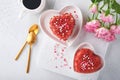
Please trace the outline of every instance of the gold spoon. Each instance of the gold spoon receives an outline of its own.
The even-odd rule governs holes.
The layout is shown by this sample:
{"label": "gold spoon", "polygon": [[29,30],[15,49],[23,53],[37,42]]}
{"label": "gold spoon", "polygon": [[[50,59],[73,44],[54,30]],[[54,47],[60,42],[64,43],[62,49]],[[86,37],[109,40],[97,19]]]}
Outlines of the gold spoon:
{"label": "gold spoon", "polygon": [[26,45],[27,43],[30,47],[29,49],[28,60],[26,72],[27,74],[29,71],[30,62],[31,52],[32,44],[34,44],[36,40],[36,37],[39,31],[38,25],[36,24],[35,24],[30,27],[28,36],[26,41],[22,48],[21,48],[19,52],[15,58],[15,60],[19,60],[18,59]]}
{"label": "gold spoon", "polygon": [[[37,35],[39,31],[38,25],[36,24],[35,24],[31,26],[29,30],[29,34],[31,32],[33,32]],[[15,58],[15,60],[19,60],[18,59],[21,54],[27,43],[27,40],[29,39],[27,39],[23,46],[20,50]],[[29,38],[29,35],[28,36]]]}
{"label": "gold spoon", "polygon": [[29,30],[29,34],[30,32],[34,32],[36,36],[38,34],[39,30],[39,28],[37,24],[35,24],[31,26]]}
{"label": "gold spoon", "polygon": [[29,73],[30,63],[31,58],[30,60],[31,57],[31,52],[32,46],[35,42],[36,40],[36,36],[34,32],[30,32],[27,39],[27,43],[29,44],[30,48],[29,47],[28,59],[26,71],[26,73]]}

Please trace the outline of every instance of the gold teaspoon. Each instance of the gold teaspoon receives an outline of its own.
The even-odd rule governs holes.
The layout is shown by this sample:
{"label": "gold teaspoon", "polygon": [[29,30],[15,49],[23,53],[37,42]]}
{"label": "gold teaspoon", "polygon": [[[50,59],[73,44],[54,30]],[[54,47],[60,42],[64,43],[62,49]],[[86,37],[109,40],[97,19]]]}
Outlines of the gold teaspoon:
{"label": "gold teaspoon", "polygon": [[[31,32],[33,32],[37,35],[39,31],[38,25],[36,24],[35,24],[31,26],[29,30],[29,34]],[[20,50],[15,58],[15,60],[19,60],[18,59],[20,56],[27,43],[27,39],[23,46]],[[29,36],[28,35],[28,37],[29,37]]]}
{"label": "gold teaspoon", "polygon": [[37,24],[35,24],[31,26],[29,30],[29,34],[30,32],[34,32],[36,36],[38,34],[39,30],[39,28]]}
{"label": "gold teaspoon", "polygon": [[27,74],[29,72],[30,62],[31,52],[32,46],[35,42],[36,41],[36,37],[39,31],[38,25],[36,24],[35,24],[30,27],[28,36],[26,41],[23,46],[20,50],[16,57],[15,56],[15,60],[19,60],[18,59],[26,45],[27,44],[30,46],[28,56],[28,60],[26,72]]}
{"label": "gold teaspoon", "polygon": [[30,63],[31,58],[30,60],[31,57],[31,52],[32,46],[35,42],[36,40],[36,36],[34,32],[30,32],[27,39],[27,43],[28,43],[30,47],[29,47],[28,60],[27,64],[26,73],[29,73]]}

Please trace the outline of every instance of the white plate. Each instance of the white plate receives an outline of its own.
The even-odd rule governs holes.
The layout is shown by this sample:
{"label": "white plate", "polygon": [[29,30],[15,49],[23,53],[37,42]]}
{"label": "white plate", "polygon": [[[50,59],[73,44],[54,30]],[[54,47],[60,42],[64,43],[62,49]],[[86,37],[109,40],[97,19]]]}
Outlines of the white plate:
{"label": "white plate", "polygon": [[[59,43],[64,45],[65,46],[69,46],[73,44],[77,37],[80,32],[82,26],[83,20],[83,19],[81,11],[78,7],[74,6],[67,6],[65,7],[59,11],[55,10],[48,10],[42,13],[40,19],[40,25],[43,31],[52,39]],[[50,28],[50,24],[48,23],[50,23],[50,19],[54,16],[57,16],[61,14],[65,14],[63,13],[71,13],[73,16],[75,20],[75,25],[72,33],[68,40],[66,41],[61,40],[55,36],[52,32]]]}
{"label": "white plate", "polygon": [[[63,75],[66,76],[76,79],[79,79],[86,80],[86,78],[89,79],[89,77],[80,76],[80,74],[76,74],[73,69],[73,61],[74,53],[78,45],[83,42],[88,42],[92,44],[95,49],[96,53],[104,59],[105,58],[106,50],[108,46],[109,43],[106,42],[98,39],[93,36],[95,35],[84,32],[84,30],[82,30],[76,39],[73,45],[66,49],[64,53],[64,57],[67,59],[68,63],[71,68],[70,70],[69,67],[56,68],[56,65],[61,65],[61,62],[63,62],[59,59],[55,61],[53,60],[54,58],[54,47],[56,44],[56,42],[55,42],[50,38],[43,33],[41,35],[43,36],[39,36],[39,38],[42,37],[42,40],[40,40],[41,44],[39,44],[39,49],[41,49],[37,52],[41,53],[41,54],[37,56],[38,62],[37,61],[39,69],[40,67],[44,69],[52,71]],[[68,7],[68,4],[64,2],[68,2],[67,1],[61,0],[62,1],[57,1],[54,7],[54,8],[61,9],[59,8],[63,8],[67,5]],[[83,7],[82,11],[83,9],[83,12],[86,7],[83,8],[84,5],[83,3],[85,3],[87,1],[82,1],[84,2],[82,3],[79,3],[82,5],[77,5],[80,6],[82,9]],[[60,51],[63,47],[61,44],[58,48],[58,53],[60,53]],[[70,2],[74,2],[71,4],[74,4],[74,3],[75,2],[76,5],[80,1],[76,2],[77,1],[72,1]],[[96,78],[97,80],[97,78],[99,74],[99,73],[98,71]],[[88,13],[84,13],[84,15],[86,14]],[[90,2],[89,3],[90,5]]]}
{"label": "white plate", "polygon": [[[74,72],[73,68],[73,64],[74,54],[76,50],[77,47],[76,46],[72,46],[66,49],[65,49],[64,56],[67,60],[69,66],[65,67],[62,67],[61,69],[60,65],[63,65],[64,61],[62,60],[58,57],[57,61],[56,59],[55,61],[54,59],[56,55],[54,55],[54,47],[56,44],[56,42],[55,42],[47,36],[45,34],[41,34],[43,35],[42,38],[44,40],[39,41],[42,43],[37,47],[39,47],[39,51],[37,52],[42,53],[37,56],[38,61],[37,63],[39,68],[42,68],[48,70],[64,75],[75,79],[79,79],[86,80],[86,78],[88,79],[91,77],[82,77],[85,76]],[[75,41],[75,44],[80,43],[77,46],[81,43],[85,41],[86,42],[88,42],[92,44],[94,48],[96,53],[104,59],[105,58],[106,50],[108,46],[108,43],[105,42],[96,38],[92,35],[88,33],[89,34],[84,34],[84,38],[83,36],[82,39],[80,38],[79,37],[77,41]],[[65,48],[62,45],[58,45],[60,46],[57,48],[59,56],[60,55],[62,48]],[[94,79],[97,79],[99,72],[98,71],[96,78]],[[56,68],[57,65],[60,68]],[[83,34],[83,33],[84,32],[80,33]],[[71,67],[71,69],[68,68]],[[41,37],[40,35],[39,37]]]}

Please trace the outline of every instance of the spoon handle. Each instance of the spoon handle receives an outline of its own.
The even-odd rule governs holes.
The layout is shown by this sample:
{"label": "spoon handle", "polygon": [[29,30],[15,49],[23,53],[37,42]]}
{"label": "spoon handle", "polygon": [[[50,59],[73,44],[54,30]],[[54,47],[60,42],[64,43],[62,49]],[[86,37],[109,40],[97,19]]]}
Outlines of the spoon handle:
{"label": "spoon handle", "polygon": [[31,56],[31,52],[32,46],[30,45],[28,56],[28,60],[27,65],[26,73],[29,73],[30,65]]}
{"label": "spoon handle", "polygon": [[15,60],[19,60],[18,59],[21,54],[27,43],[26,41],[23,46],[18,53],[15,58]]}

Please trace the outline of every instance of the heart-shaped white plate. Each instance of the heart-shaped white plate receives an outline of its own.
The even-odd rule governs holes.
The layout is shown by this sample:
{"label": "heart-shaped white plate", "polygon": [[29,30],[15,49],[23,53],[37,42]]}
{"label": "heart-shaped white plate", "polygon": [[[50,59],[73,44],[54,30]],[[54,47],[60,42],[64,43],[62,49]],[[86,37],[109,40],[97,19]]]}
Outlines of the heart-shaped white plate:
{"label": "heart-shaped white plate", "polygon": [[[100,56],[103,62],[103,67],[99,70],[93,73],[90,73],[88,74],[75,72],[77,78],[77,76],[83,76],[78,79],[80,80],[97,80],[98,76],[100,71],[103,70],[104,66],[104,62],[105,62],[103,58]],[[82,43],[76,48],[75,53],[80,49],[82,48],[86,48],[90,49],[96,53],[94,47],[88,42],[84,42]],[[73,58],[73,60],[74,60],[74,59]],[[74,66],[74,63],[73,64]]]}
{"label": "heart-shaped white plate", "polygon": [[[48,10],[42,13],[40,19],[40,25],[43,31],[44,32],[52,39],[61,44],[65,46],[69,46],[72,45],[73,41],[74,42],[78,35],[81,29],[83,21],[83,19],[81,11],[78,7],[74,6],[67,6],[65,7],[59,11],[55,10]],[[66,41],[61,40],[53,34],[50,28],[50,24],[48,23],[50,23],[50,19],[54,16],[59,16],[60,14],[64,14],[65,13],[71,13],[73,16],[75,20],[75,25],[72,33],[68,40]]]}

